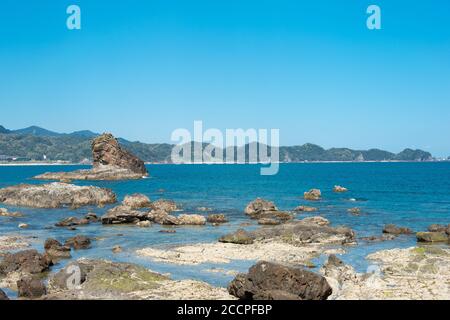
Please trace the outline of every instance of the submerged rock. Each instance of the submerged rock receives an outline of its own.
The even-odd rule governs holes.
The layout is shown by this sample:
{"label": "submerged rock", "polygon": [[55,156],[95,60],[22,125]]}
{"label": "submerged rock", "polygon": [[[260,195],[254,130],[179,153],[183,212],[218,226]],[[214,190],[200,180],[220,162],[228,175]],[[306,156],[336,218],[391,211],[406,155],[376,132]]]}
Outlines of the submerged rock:
{"label": "submerged rock", "polygon": [[207,222],[212,223],[220,224],[223,223],[227,223],[228,221],[228,220],[224,214],[209,214],[207,217]]}
{"label": "submerged rock", "polygon": [[139,179],[148,175],[144,162],[129,152],[123,149],[113,135],[106,133],[94,139],[91,145],[93,158],[93,169],[85,170],[81,170],[70,172],[50,172],[39,175],[35,177],[36,179],[49,180],[118,180]]}
{"label": "submerged rock", "polygon": [[180,225],[205,225],[206,223],[206,219],[204,216],[196,214],[182,214],[178,216],[178,220]]}
{"label": "submerged rock", "polygon": [[361,209],[357,207],[355,207],[353,208],[347,209],[347,210],[350,214],[355,215],[357,216],[361,214]]}
{"label": "submerged rock", "polygon": [[11,254],[9,253],[6,254],[3,259],[0,263],[0,275],[6,275],[12,272],[21,272],[33,274],[41,273],[48,270],[52,263],[50,259],[46,256],[39,253],[37,250],[32,249],[30,250],[26,250]]}
{"label": "submerged rock", "polygon": [[135,194],[131,195],[127,195],[122,202],[123,205],[135,209],[151,207],[151,203],[150,199],[146,196],[142,194]]}
{"label": "submerged rock", "polygon": [[304,193],[304,198],[305,200],[316,201],[321,199],[321,191],[318,189],[312,189]]}
{"label": "submerged rock", "polygon": [[39,298],[46,294],[46,288],[44,284],[41,280],[31,277],[27,276],[29,277],[23,277],[18,281],[17,282],[18,293],[18,297],[22,298],[26,298],[33,299]]}
{"label": "submerged rock", "polygon": [[88,237],[81,235],[77,235],[77,236],[67,239],[64,245],[68,247],[72,247],[76,250],[83,249],[89,249],[91,245],[91,241]]}
{"label": "submerged rock", "polygon": [[23,216],[22,213],[18,212],[10,212],[5,208],[0,208],[0,216],[5,217],[21,217]]}
{"label": "submerged rock", "polygon": [[347,188],[337,185],[335,187],[334,185],[333,192],[340,193],[347,192],[348,190]]}
{"label": "submerged rock", "polygon": [[303,206],[299,206],[294,209],[294,211],[307,212],[313,212],[318,211],[318,208],[314,207],[306,206],[301,205]]}
{"label": "submerged rock", "polygon": [[328,296],[333,292],[326,279],[322,276],[303,269],[290,267],[279,264],[264,261],[260,261],[255,265],[250,268],[248,274],[238,274],[234,280],[229,284],[228,289],[230,294],[244,300],[326,300]]}
{"label": "submerged rock", "polygon": [[389,225],[385,225],[383,229],[383,233],[391,234],[396,235],[407,234],[413,234],[413,232],[411,229],[404,227],[399,227],[393,224],[387,224]]}
{"label": "submerged rock", "polygon": [[223,243],[246,244],[252,244],[254,240],[253,236],[248,232],[243,229],[239,229],[233,233],[228,234],[221,237],[220,237],[218,241]]}
{"label": "submerged rock", "polygon": [[448,242],[449,240],[449,236],[444,232],[418,232],[416,235],[418,243],[419,242]]}
{"label": "submerged rock", "polygon": [[10,205],[40,208],[58,208],[67,206],[76,207],[91,205],[102,206],[106,204],[110,204],[116,202],[116,196],[111,190],[92,186],[78,186],[70,184],[56,182],[42,185],[35,185],[23,184],[0,189],[0,202]]}

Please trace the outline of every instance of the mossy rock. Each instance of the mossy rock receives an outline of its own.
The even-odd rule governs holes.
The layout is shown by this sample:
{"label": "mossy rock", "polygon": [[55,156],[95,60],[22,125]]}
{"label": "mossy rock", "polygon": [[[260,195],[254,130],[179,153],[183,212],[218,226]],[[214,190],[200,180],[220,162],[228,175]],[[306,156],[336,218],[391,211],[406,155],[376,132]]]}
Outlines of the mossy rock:
{"label": "mossy rock", "polygon": [[437,242],[447,242],[449,241],[449,237],[446,233],[442,232],[418,232],[416,235],[418,243],[419,242],[426,242],[430,243]]}

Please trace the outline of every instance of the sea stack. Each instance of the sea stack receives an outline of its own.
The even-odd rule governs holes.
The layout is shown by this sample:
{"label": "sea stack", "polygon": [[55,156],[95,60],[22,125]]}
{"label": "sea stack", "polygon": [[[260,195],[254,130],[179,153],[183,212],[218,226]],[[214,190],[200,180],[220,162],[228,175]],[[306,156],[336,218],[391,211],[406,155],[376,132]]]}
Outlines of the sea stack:
{"label": "sea stack", "polygon": [[57,180],[61,181],[82,180],[125,180],[140,179],[149,175],[147,170],[143,161],[128,151],[123,149],[115,137],[109,133],[104,133],[93,140],[91,145],[92,149],[93,165],[93,169],[83,170],[79,170],[71,172],[49,172],[36,176],[35,179],[46,180]]}
{"label": "sea stack", "polygon": [[127,169],[143,176],[147,176],[148,174],[147,170],[143,161],[126,150],[122,149],[116,138],[111,133],[105,133],[94,139],[91,144],[93,156],[93,165],[94,169],[98,168],[102,168],[102,166],[110,166],[123,169]]}

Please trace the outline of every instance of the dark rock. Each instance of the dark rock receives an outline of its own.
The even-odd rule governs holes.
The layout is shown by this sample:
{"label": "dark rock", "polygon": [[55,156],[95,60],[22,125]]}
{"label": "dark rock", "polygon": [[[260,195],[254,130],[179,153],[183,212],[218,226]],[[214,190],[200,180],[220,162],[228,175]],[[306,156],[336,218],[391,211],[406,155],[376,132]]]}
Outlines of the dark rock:
{"label": "dark rock", "polygon": [[170,229],[163,229],[158,231],[161,233],[176,233],[176,230]]}
{"label": "dark rock", "polygon": [[352,208],[346,210],[353,215],[356,215],[357,216],[361,214],[361,209],[356,207]]}
{"label": "dark rock", "polygon": [[7,253],[0,264],[0,274],[6,275],[8,273],[17,271],[27,273],[34,274],[41,273],[48,270],[52,263],[50,259],[46,256],[39,253],[37,250],[32,249],[30,250],[26,250],[11,254]]}
{"label": "dark rock", "polygon": [[76,250],[82,249],[86,249],[90,248],[91,244],[91,240],[87,237],[82,235],[77,235],[77,236],[70,238],[65,242],[65,246],[72,247]]}
{"label": "dark rock", "polygon": [[325,300],[332,293],[332,289],[325,278],[315,273],[303,269],[290,267],[269,262],[261,261],[250,268],[247,274],[240,274],[229,284],[228,289],[230,294],[244,300],[272,300],[279,299],[284,300],[288,299],[303,300]]}
{"label": "dark rock", "polygon": [[399,227],[393,224],[388,224],[387,226],[386,224],[383,230],[383,233],[391,234],[395,235],[408,234],[413,234],[413,232],[411,229],[404,227]]}
{"label": "dark rock", "polygon": [[89,224],[89,220],[84,218],[85,219],[80,219],[76,217],[69,217],[62,220],[55,224],[55,226],[60,227],[68,227],[73,226],[84,225]]}
{"label": "dark rock", "polygon": [[85,215],[85,219],[86,219],[90,222],[98,222],[99,220],[98,216],[94,213],[90,213],[92,212],[89,213]]}
{"label": "dark rock", "polygon": [[38,279],[31,277],[24,277],[18,281],[17,282],[18,293],[18,297],[23,298],[28,298],[32,299],[39,298],[44,295],[46,294],[46,288],[42,281]]}
{"label": "dark rock", "polygon": [[436,242],[445,242],[449,241],[449,236],[444,232],[418,232],[416,235],[418,243],[419,242],[431,242],[429,243]]}
{"label": "dark rock", "polygon": [[63,246],[59,241],[50,238],[45,241],[44,246],[46,253],[49,257],[58,259],[59,258],[70,258],[71,256],[71,252],[70,254],[71,248],[68,246]]}
{"label": "dark rock", "polygon": [[207,217],[207,222],[212,223],[227,223],[228,221],[224,214],[209,214]]}
{"label": "dark rock", "polygon": [[127,169],[146,177],[148,174],[147,170],[143,161],[129,152],[123,149],[113,135],[109,133],[105,133],[94,139],[91,146],[93,155],[93,167],[95,168],[103,166],[110,166]]}
{"label": "dark rock", "polygon": [[384,234],[380,236],[372,236],[359,238],[364,241],[369,241],[376,242],[385,241],[394,240],[396,237],[396,235],[390,234]]}
{"label": "dark rock", "polygon": [[242,244],[252,244],[254,240],[250,233],[246,231],[243,229],[238,229],[236,232],[225,235],[220,238],[219,237],[219,242],[227,243]]}
{"label": "dark rock", "polygon": [[2,301],[9,300],[8,296],[6,294],[3,290],[0,289],[0,301]]}
{"label": "dark rock", "polygon": [[148,220],[147,213],[141,211],[135,210],[130,207],[122,205],[119,205],[107,211],[101,218],[102,224],[134,224],[140,221]]}

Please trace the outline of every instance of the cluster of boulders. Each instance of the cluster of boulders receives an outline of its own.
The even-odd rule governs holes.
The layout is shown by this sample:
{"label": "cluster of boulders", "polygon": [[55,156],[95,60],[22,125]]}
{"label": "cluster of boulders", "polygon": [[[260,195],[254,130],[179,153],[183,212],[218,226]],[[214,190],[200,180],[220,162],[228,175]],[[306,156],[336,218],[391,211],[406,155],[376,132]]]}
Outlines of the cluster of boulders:
{"label": "cluster of boulders", "polygon": [[176,216],[171,213],[180,209],[175,202],[171,200],[161,199],[152,202],[147,196],[140,194],[133,194],[135,195],[126,196],[121,205],[115,207],[110,209],[100,218],[102,223],[106,225],[111,224],[135,224],[141,227],[149,227],[153,223],[164,225],[204,225],[208,222],[214,224],[220,224],[228,221],[224,214],[211,214],[206,217],[198,214],[180,214]]}
{"label": "cluster of boulders", "polygon": [[[49,271],[51,266],[61,259],[66,259],[71,258],[71,249],[77,250],[90,248],[91,240],[87,237],[82,235],[78,235],[68,239],[63,244],[55,239],[50,238],[45,241],[44,246],[45,252],[42,254],[34,249],[25,250],[14,253],[6,253],[0,263],[0,277],[4,277],[8,285],[13,288],[17,288],[18,293],[18,297],[31,299],[38,298],[46,294],[47,290],[43,280],[45,272]],[[3,292],[0,292],[0,300],[1,298]]]}
{"label": "cluster of boulders", "polygon": [[83,218],[73,217],[73,216],[65,218],[55,224],[55,226],[60,227],[65,227],[69,228],[74,229],[75,226],[85,225],[99,221],[99,219],[95,213],[87,213]]}

